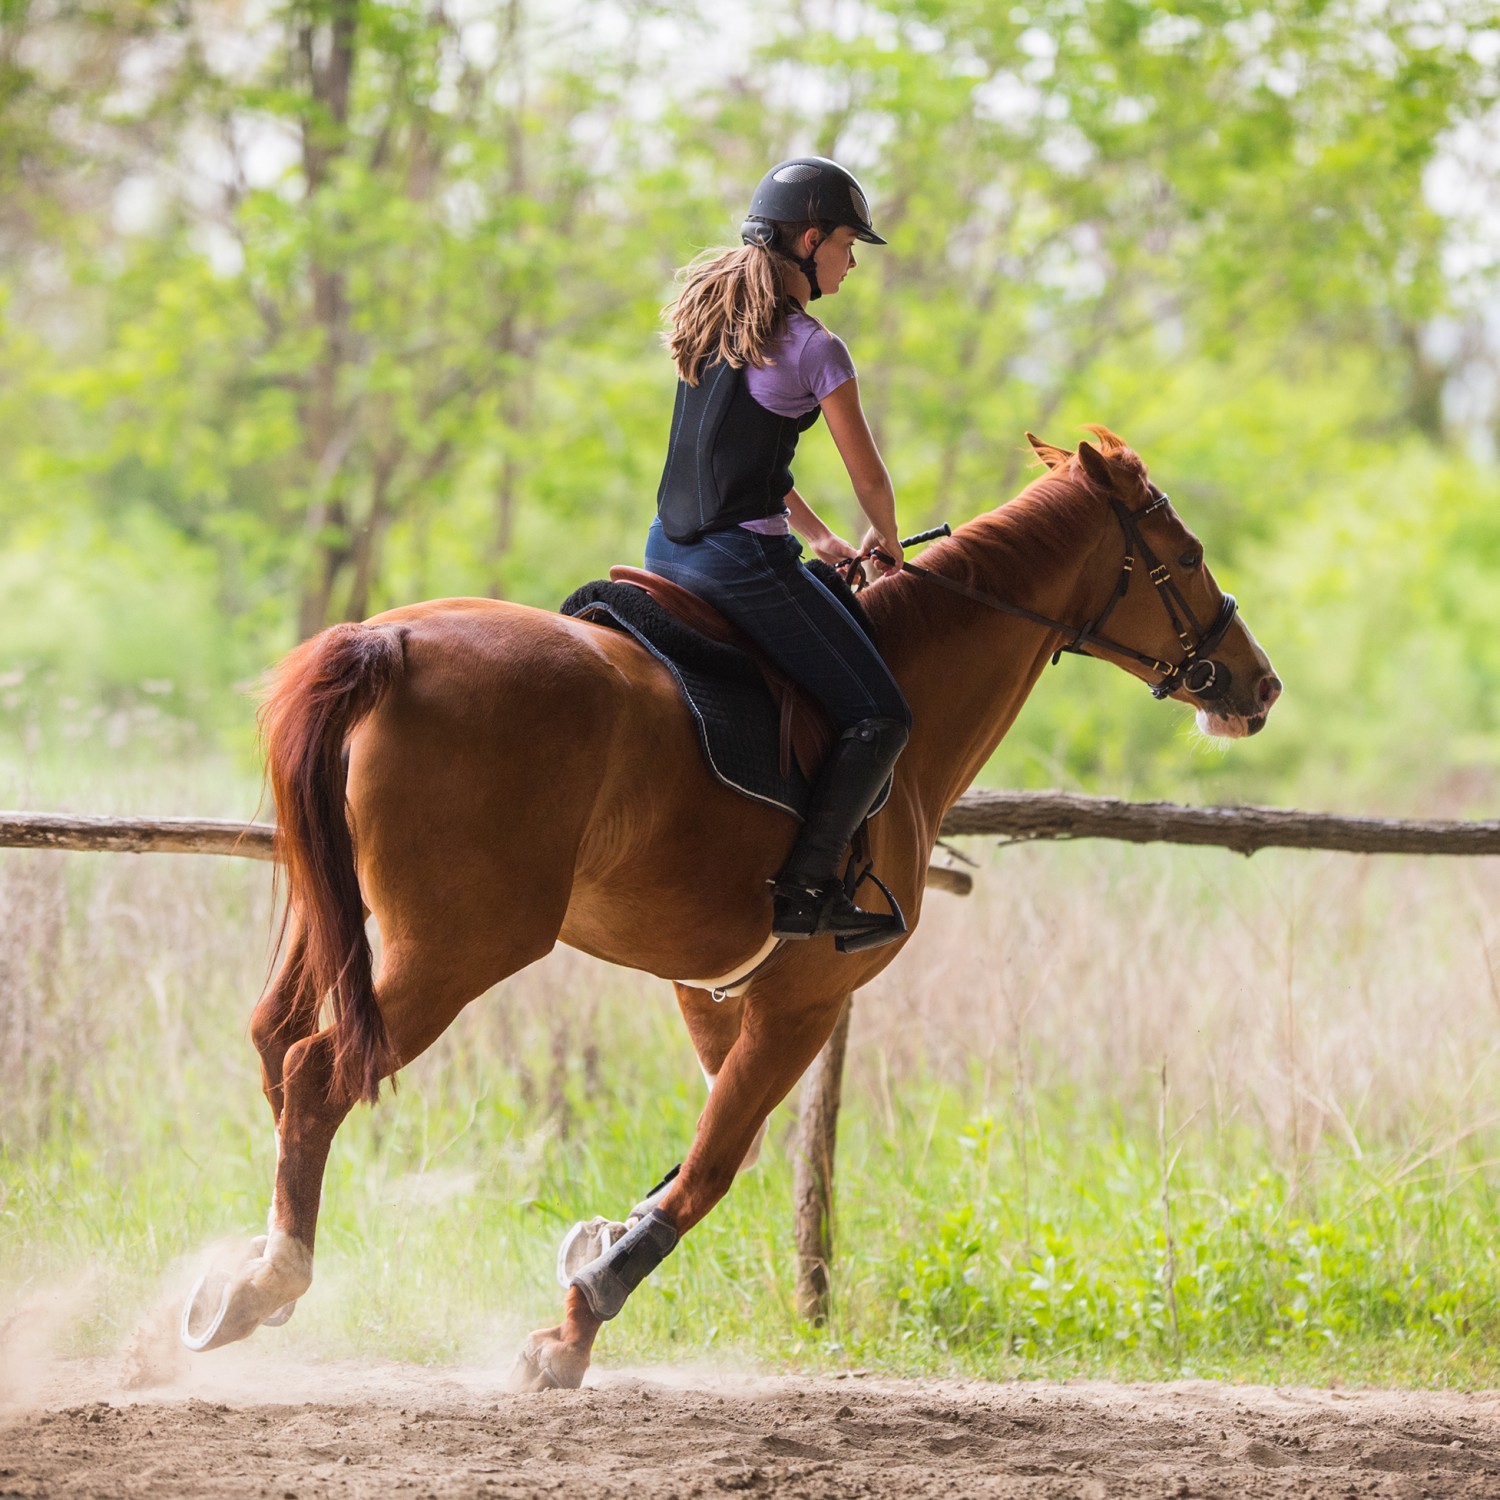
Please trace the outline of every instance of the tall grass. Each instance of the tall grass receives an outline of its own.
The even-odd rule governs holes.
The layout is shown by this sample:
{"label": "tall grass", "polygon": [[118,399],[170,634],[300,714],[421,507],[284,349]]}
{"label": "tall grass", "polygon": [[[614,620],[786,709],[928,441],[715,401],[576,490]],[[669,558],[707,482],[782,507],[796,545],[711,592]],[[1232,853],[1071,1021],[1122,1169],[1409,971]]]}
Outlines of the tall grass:
{"label": "tall grass", "polygon": [[[1482,1383],[1496,1379],[1500,1004],[1500,874],[1492,863],[1224,853],[1085,845],[986,850],[975,896],[933,896],[911,947],[880,981],[857,996],[839,1159],[835,1317],[826,1329],[801,1324],[792,1306],[789,1184],[795,1099],[775,1116],[766,1155],[605,1333],[603,1360],[721,1358],[777,1368],[859,1364],[898,1371],[1178,1373]],[[111,1348],[125,1341],[178,1259],[226,1231],[253,1231],[265,1218],[272,1140],[245,1023],[264,974],[270,919],[267,867],[211,858],[0,855],[0,1318],[45,1285],[88,1279],[66,1348]],[[556,1318],[553,1247],[574,1217],[623,1210],[685,1151],[702,1101],[702,1085],[666,986],[562,951],[473,1005],[380,1107],[353,1115],[336,1142],[326,1184],[316,1286],[287,1329],[257,1334],[309,1354],[391,1354],[432,1360],[503,1356],[521,1330]]]}

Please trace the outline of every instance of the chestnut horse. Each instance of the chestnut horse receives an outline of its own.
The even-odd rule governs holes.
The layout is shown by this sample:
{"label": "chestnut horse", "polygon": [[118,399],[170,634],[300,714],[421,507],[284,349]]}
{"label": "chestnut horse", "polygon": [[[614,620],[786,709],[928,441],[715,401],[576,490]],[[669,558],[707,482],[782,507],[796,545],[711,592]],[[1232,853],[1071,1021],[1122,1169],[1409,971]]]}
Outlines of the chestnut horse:
{"label": "chestnut horse", "polygon": [[[435,1041],[470,1001],[562,943],[670,981],[712,1090],[679,1173],[656,1205],[669,1240],[692,1230],[728,1190],[768,1116],[823,1046],[847,997],[891,963],[901,944],[844,956],[825,938],[782,946],[741,993],[718,1005],[708,993],[769,951],[770,883],[795,831],[786,814],[731,791],[712,777],[672,676],[624,633],[504,601],[460,599],[425,603],[326,631],[295,649],[282,665],[261,717],[288,887],[285,961],[251,1020],[278,1140],[269,1232],[239,1269],[201,1281],[184,1308],[182,1338],[193,1349],[217,1347],[284,1318],[309,1285],[322,1178],[333,1135],[352,1106]],[[912,567],[874,583],[862,594],[885,656],[912,708],[914,724],[887,806],[869,825],[874,865],[915,927],[929,859],[944,815],[989,758],[1057,649],[1068,646],[1120,663],[1158,692],[1194,706],[1205,733],[1236,738],[1258,732],[1281,688],[1268,661],[1203,562],[1203,550],[1122,440],[1099,427],[1076,454],[1030,439],[1048,470],[1011,503],[969,522]],[[557,1326],[530,1335],[517,1367],[520,1388],[579,1385],[602,1320],[575,1284]],[[383,954],[374,978],[365,912],[378,920]]]}

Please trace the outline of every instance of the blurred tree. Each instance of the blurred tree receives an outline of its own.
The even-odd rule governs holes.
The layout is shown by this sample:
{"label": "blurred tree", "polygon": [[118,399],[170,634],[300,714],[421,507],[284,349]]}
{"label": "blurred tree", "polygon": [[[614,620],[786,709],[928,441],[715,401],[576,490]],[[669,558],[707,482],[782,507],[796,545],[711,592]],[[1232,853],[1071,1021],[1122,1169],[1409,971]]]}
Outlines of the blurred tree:
{"label": "blurred tree", "polygon": [[[440,3],[298,0],[275,7],[251,43],[218,5],[175,9],[154,40],[179,32],[176,52],[148,63],[132,120],[172,121],[172,139],[159,143],[154,182],[163,222],[78,270],[76,284],[108,284],[98,356],[72,363],[49,393],[90,410],[99,422],[85,449],[112,489],[148,494],[188,529],[238,553],[251,576],[278,576],[296,590],[296,630],[305,636],[334,618],[362,616],[380,602],[385,538],[398,517],[419,529],[448,502],[467,469],[484,467],[494,504],[472,546],[482,566],[475,585],[499,593],[539,422],[537,372],[551,338],[606,338],[611,320],[641,313],[611,262],[623,234],[598,192],[610,187],[600,159],[625,147],[634,9],[583,0],[561,19],[518,0],[459,19]],[[594,36],[595,11],[613,24]],[[89,36],[90,12],[74,23]]]}
{"label": "blurred tree", "polygon": [[[589,198],[595,180],[580,139],[585,121],[597,132],[607,128],[620,109],[575,50],[587,36],[585,6],[569,17],[566,35],[516,0],[479,19],[455,20],[441,4],[298,0],[273,15],[278,43],[251,81],[217,95],[215,125],[226,150],[221,223],[232,236],[239,265],[216,281],[219,297],[241,297],[259,322],[253,343],[234,348],[231,368],[212,368],[226,417],[240,409],[247,386],[285,391],[297,438],[276,456],[277,487],[266,518],[302,540],[297,628],[305,636],[334,618],[363,616],[378,598],[385,537],[395,517],[440,506],[467,465],[489,451],[499,455],[493,513],[478,544],[489,590],[500,593],[533,419],[536,363],[557,329],[610,316],[596,272],[605,225]],[[284,173],[257,183],[256,160],[273,141],[296,152]],[[257,443],[254,459],[264,473],[271,453]],[[190,370],[202,346],[183,350]]]}
{"label": "blurred tree", "polygon": [[[1465,602],[1500,526],[1494,467],[1469,464],[1453,415],[1495,424],[1492,224],[1477,207],[1497,183],[1492,141],[1500,31],[1492,0],[1263,0],[786,0],[745,11],[685,0],[268,0],[253,15],[231,0],[0,0],[0,628],[35,659],[86,672],[69,641],[112,641],[90,658],[97,681],[168,676],[184,618],[230,650],[186,652],[205,689],[258,667],[296,633],[431,593],[486,592],[544,604],[639,545],[661,461],[672,383],[655,322],[673,270],[703,245],[731,241],[749,187],[776,156],[812,148],[840,156],[864,176],[891,246],[869,252],[826,316],[850,340],[907,520],[963,519],[1020,488],[1027,426],[1061,442],[1084,421],[1104,419],[1140,446],[1202,532],[1287,676],[1348,697],[1336,732],[1293,691],[1254,758],[1265,789],[1318,757],[1332,769],[1441,761],[1439,695],[1472,714],[1462,755],[1479,762],[1500,739],[1486,612]],[[1149,783],[1183,760],[1149,705],[1107,671],[1077,668],[1030,709],[999,763],[1006,778]],[[847,482],[830,443],[810,434],[797,476],[837,520],[851,522]],[[1409,657],[1383,646],[1387,619],[1452,670],[1411,674]],[[1202,759],[1191,770],[1205,785],[1245,774]],[[1419,540],[1461,538],[1465,568]],[[89,621],[18,625],[40,609]]]}
{"label": "blurred tree", "polygon": [[1498,19],[1488,0],[1444,6],[1438,21],[1429,6],[1298,0],[1093,0],[1017,5],[1007,0],[880,0],[855,32],[828,6],[825,25],[791,29],[771,48],[761,96],[792,132],[870,168],[892,249],[872,256],[849,298],[860,305],[859,347],[876,373],[871,399],[879,425],[910,450],[907,474],[928,509],[953,491],[1010,493],[1019,475],[1018,427],[1042,428],[1129,352],[1143,394],[1164,370],[1196,356],[1231,357],[1251,345],[1285,369],[1311,350],[1365,343],[1382,351],[1402,402],[1371,416],[1433,429],[1442,375],[1422,352],[1418,330],[1441,304],[1446,225],[1425,203],[1422,178],[1451,128],[1494,104],[1497,78],[1480,62]]}

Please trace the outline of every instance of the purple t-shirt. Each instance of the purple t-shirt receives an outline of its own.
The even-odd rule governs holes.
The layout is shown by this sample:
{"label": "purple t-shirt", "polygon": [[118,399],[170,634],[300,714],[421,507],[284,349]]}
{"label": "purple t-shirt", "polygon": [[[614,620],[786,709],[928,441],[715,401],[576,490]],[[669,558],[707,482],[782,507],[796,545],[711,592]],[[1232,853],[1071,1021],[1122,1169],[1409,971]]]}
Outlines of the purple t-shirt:
{"label": "purple t-shirt", "polygon": [[746,365],[745,382],[750,395],[764,408],[788,418],[799,418],[820,405],[824,398],[857,374],[846,345],[797,306],[789,309],[786,332],[768,352],[772,363],[763,367]]}
{"label": "purple t-shirt", "polygon": [[[821,404],[824,398],[856,375],[848,348],[841,339],[824,329],[802,309],[795,306],[788,311],[787,328],[781,339],[767,352],[773,362],[763,367],[747,365],[743,376],[750,395],[759,405],[783,417],[800,418]],[[791,530],[787,511],[775,517],[739,523],[744,529],[767,534],[787,534]]]}

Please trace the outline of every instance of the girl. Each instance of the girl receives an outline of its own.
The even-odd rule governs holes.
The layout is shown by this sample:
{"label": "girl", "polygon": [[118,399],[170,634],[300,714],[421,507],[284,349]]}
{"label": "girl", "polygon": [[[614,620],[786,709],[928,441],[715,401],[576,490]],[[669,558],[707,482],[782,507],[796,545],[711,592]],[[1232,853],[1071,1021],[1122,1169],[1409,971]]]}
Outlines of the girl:
{"label": "girl", "polygon": [[762,178],[740,231],[744,247],[697,261],[685,270],[667,341],[679,375],[668,454],[644,557],[647,569],[689,588],[715,606],[828,711],[839,733],[790,856],[773,884],[773,934],[791,940],[831,932],[845,951],[887,943],[907,930],[900,914],[863,911],[846,894],[838,874],[851,838],[888,777],[911,729],[908,705],[870,640],[837,598],[801,564],[797,531],[825,563],[842,562],[856,551],[825,525],[794,487],[790,466],[799,435],[824,415],[870,527],[861,546],[882,574],[902,566],[892,486],[862,412],[854,367],[845,344],[805,312],[808,303],[836,292],[855,262],[853,242],[886,243],[873,229],[864,195],[854,177],[831,160],[806,156],[781,163]]}

